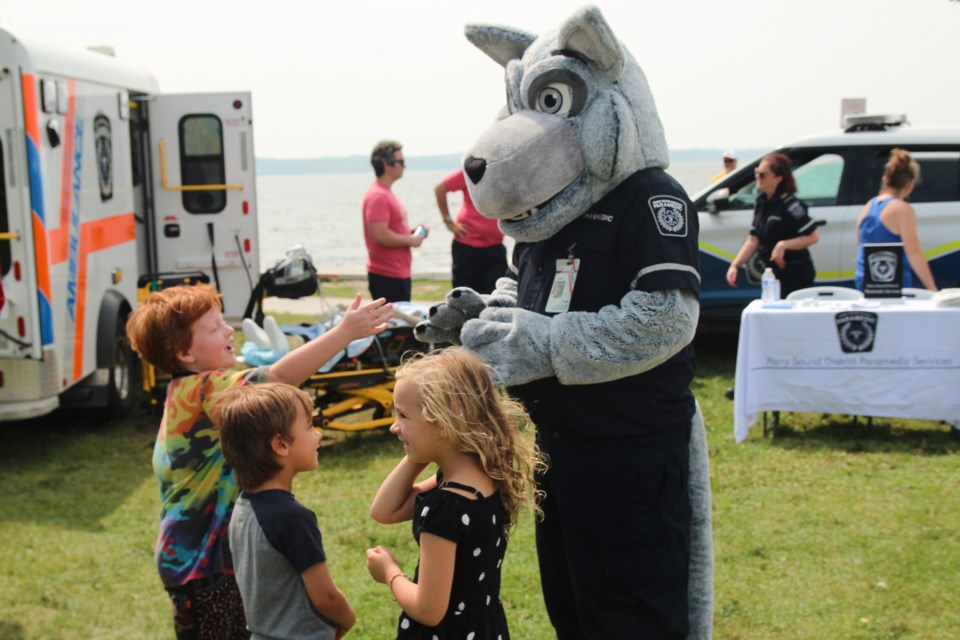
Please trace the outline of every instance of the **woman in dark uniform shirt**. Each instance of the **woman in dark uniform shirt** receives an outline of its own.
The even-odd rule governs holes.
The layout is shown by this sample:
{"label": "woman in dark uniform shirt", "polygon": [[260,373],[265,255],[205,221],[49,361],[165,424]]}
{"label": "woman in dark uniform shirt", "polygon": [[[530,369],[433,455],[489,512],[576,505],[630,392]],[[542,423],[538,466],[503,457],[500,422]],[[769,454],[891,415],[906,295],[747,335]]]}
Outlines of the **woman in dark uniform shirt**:
{"label": "woman in dark uniform shirt", "polygon": [[808,247],[817,242],[819,238],[816,222],[809,217],[806,205],[794,195],[797,190],[789,158],[780,152],[765,156],[755,171],[756,187],[761,192],[757,198],[752,225],[748,236],[727,271],[726,278],[731,287],[735,287],[739,268],[756,256],[755,264],[751,264],[751,270],[756,269],[757,279],[768,265],[781,284],[781,293],[783,297],[793,291],[812,286],[814,282],[815,271]]}

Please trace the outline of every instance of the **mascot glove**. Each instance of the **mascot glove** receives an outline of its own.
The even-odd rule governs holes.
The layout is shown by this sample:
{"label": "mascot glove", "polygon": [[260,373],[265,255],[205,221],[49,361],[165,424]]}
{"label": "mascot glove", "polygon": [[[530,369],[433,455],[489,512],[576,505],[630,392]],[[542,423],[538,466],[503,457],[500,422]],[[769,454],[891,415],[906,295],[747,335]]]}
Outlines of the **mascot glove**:
{"label": "mascot glove", "polygon": [[429,311],[428,319],[418,324],[413,334],[418,341],[430,343],[445,343],[460,344],[460,332],[465,322],[478,316],[486,305],[483,297],[472,289],[465,287],[458,287],[447,294],[445,301],[432,306]]}
{"label": "mascot glove", "polygon": [[517,294],[517,280],[510,277],[500,277],[495,284],[495,289],[492,293],[485,297],[486,306],[503,308],[516,306]]}
{"label": "mascot glove", "polygon": [[515,307],[517,291],[517,282],[512,278],[504,277],[497,280],[495,291],[488,295],[482,295],[467,287],[457,287],[447,294],[446,300],[431,307],[428,318],[416,326],[414,333],[415,338],[422,342],[437,344],[444,343],[461,344],[460,333],[466,320],[477,318],[486,307]]}
{"label": "mascot glove", "polygon": [[492,367],[500,383],[508,387],[523,384],[554,375],[550,357],[550,318],[534,312],[516,308],[491,308],[482,311],[478,319],[469,320],[464,326],[461,335],[463,345],[476,353]]}

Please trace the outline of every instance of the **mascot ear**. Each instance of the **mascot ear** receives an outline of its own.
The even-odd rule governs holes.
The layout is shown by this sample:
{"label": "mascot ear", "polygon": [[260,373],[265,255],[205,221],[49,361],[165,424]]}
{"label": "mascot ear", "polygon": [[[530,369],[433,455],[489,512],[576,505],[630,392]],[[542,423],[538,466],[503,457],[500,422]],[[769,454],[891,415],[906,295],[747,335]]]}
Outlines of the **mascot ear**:
{"label": "mascot ear", "polygon": [[580,9],[560,26],[557,37],[558,45],[563,49],[578,53],[596,64],[606,75],[610,81],[617,81],[621,76],[624,66],[624,55],[621,46],[599,10],[593,6],[587,6]]}
{"label": "mascot ear", "polygon": [[535,40],[535,36],[522,31],[505,27],[486,25],[466,25],[465,34],[468,40],[502,66],[506,67],[510,60],[521,58],[528,46]]}

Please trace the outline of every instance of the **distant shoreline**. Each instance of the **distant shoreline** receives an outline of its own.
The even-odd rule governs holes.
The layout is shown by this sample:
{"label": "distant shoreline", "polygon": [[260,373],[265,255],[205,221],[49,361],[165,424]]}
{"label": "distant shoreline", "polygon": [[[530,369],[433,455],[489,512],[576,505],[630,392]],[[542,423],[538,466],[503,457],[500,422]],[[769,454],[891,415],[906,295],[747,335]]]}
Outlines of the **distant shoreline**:
{"label": "distant shoreline", "polygon": [[[368,156],[353,155],[351,156],[311,158],[256,158],[256,168],[258,175],[290,175],[299,174],[371,172]],[[458,167],[462,158],[462,154],[441,154],[443,155],[406,156],[408,170],[444,170],[451,171]],[[719,171],[719,161],[723,153],[724,149],[696,148],[674,150],[670,151],[670,162],[698,162],[717,161]],[[736,149],[741,160],[750,160],[758,157],[770,149]]]}

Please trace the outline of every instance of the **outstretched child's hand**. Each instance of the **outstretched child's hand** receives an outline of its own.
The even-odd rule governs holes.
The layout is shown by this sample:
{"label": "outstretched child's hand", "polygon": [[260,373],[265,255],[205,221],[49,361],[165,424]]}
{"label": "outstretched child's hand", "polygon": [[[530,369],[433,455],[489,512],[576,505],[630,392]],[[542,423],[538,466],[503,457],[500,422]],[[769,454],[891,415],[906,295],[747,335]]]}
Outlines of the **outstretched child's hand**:
{"label": "outstretched child's hand", "polygon": [[370,574],[374,580],[380,583],[387,583],[390,577],[402,572],[397,562],[390,552],[384,546],[379,546],[366,550],[367,563],[367,567]]}
{"label": "outstretched child's hand", "polygon": [[384,297],[361,306],[361,295],[358,293],[338,325],[350,341],[362,338],[382,332],[388,327],[388,320],[393,317],[393,303],[386,303]]}

